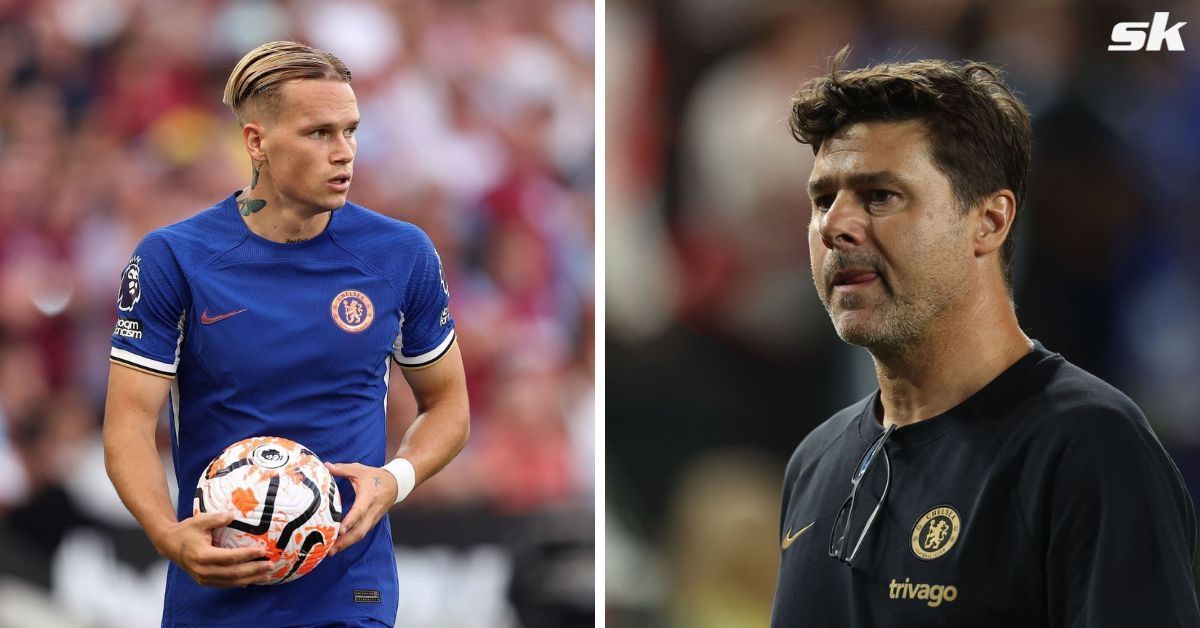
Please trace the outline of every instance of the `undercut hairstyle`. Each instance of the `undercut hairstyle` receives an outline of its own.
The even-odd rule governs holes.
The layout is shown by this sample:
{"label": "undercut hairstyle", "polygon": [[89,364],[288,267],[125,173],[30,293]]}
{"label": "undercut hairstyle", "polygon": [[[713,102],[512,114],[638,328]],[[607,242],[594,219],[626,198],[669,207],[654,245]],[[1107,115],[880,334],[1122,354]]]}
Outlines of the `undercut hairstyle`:
{"label": "undercut hairstyle", "polygon": [[341,60],[328,52],[292,41],[275,41],[261,45],[244,55],[234,68],[228,79],[223,96],[223,103],[232,110],[239,124],[244,124],[257,115],[273,116],[278,112],[281,104],[280,88],[289,81],[305,79],[324,79],[351,83],[351,73]]}
{"label": "undercut hairstyle", "polygon": [[[1000,70],[983,62],[931,60],[897,63],[883,63],[848,71],[841,70],[851,49],[846,45],[835,56],[828,75],[808,80],[792,97],[789,124],[793,136],[802,143],[811,145],[816,155],[822,143],[848,124],[872,121],[921,121],[926,129],[934,164],[950,181],[963,214],[996,190],[1008,189],[1015,195],[1017,218],[1026,192],[1026,177],[1030,160],[1031,116],[1010,87],[1002,80]],[[1012,262],[1015,250],[1015,219],[1001,250],[1001,268],[1008,290],[1012,293]]]}

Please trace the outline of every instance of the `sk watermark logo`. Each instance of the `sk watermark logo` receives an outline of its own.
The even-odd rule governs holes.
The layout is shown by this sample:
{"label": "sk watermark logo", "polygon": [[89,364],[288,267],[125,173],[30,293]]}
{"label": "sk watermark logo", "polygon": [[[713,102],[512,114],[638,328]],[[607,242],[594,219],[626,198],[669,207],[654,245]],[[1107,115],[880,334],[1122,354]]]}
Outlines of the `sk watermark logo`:
{"label": "sk watermark logo", "polygon": [[[1188,22],[1178,22],[1168,28],[1169,12],[1155,12],[1152,22],[1125,22],[1117,23],[1113,28],[1111,38],[1112,44],[1108,46],[1107,51],[1160,51],[1165,42],[1168,51],[1185,51],[1179,30]],[[1149,33],[1144,32],[1149,26]]]}

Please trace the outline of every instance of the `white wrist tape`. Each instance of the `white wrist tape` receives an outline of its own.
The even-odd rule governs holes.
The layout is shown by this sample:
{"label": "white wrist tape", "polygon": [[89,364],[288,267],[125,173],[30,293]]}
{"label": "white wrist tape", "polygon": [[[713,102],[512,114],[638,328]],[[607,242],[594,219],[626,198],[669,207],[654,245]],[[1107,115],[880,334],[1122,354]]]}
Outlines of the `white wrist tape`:
{"label": "white wrist tape", "polygon": [[413,489],[415,485],[415,470],[412,464],[407,460],[403,458],[395,458],[385,465],[383,468],[395,477],[397,484],[397,494],[394,503],[399,503],[405,499]]}

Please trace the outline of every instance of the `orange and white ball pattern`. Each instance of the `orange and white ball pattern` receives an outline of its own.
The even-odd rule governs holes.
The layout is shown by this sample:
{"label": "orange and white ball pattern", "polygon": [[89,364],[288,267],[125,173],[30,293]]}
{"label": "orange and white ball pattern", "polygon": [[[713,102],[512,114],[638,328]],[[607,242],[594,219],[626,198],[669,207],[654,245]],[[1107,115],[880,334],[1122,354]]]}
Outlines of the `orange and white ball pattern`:
{"label": "orange and white ball pattern", "polygon": [[235,519],[229,526],[214,530],[214,542],[219,546],[229,548],[260,546],[267,549],[267,559],[276,565],[268,584],[278,584],[294,580],[308,573],[320,563],[337,538],[342,516],[340,495],[333,477],[314,453],[296,442],[281,437],[253,437],[234,443],[208,465],[198,482],[193,503],[193,513],[235,511]]}

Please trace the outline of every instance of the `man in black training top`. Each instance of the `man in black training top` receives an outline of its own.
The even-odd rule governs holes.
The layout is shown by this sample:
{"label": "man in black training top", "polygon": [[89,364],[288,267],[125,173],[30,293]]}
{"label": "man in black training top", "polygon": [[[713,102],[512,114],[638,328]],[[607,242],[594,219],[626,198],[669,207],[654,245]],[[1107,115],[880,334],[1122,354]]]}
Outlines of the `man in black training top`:
{"label": "man in black training top", "polygon": [[872,353],[880,390],[828,419],[800,443],[787,468],[781,520],[781,565],[771,624],[777,628],[825,626],[881,627],[1200,626],[1192,567],[1197,534],[1194,510],[1179,473],[1137,407],[1125,395],[1024,335],[1011,302],[1013,228],[1024,193],[1030,150],[1030,116],[993,68],[983,64],[924,61],[838,71],[848,51],[842,50],[829,75],[806,83],[794,97],[790,124],[796,139],[813,147],[817,156],[808,185],[812,208],[809,242],[814,283],[840,337]]}

